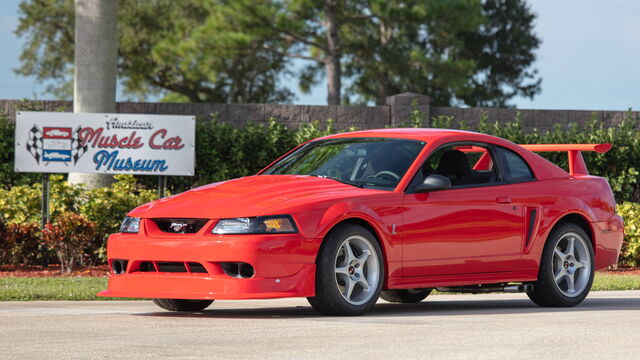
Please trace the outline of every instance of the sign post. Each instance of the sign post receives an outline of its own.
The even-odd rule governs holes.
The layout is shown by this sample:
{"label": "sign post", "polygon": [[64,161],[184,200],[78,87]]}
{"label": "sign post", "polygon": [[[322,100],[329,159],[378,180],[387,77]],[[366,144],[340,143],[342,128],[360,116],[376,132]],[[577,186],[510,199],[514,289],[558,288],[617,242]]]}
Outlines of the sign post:
{"label": "sign post", "polygon": [[[49,221],[49,217],[50,213],[49,211],[50,197],[50,188],[49,173],[42,173],[42,197],[41,201],[42,217],[41,229],[43,237],[46,230],[46,226]],[[41,254],[41,263],[44,269],[48,267],[48,259],[46,246],[44,245],[44,241],[42,241],[40,246]]]}
{"label": "sign post", "polygon": [[160,176],[158,179],[158,197],[160,198],[164,198],[166,195],[166,184],[167,180],[165,176]]}

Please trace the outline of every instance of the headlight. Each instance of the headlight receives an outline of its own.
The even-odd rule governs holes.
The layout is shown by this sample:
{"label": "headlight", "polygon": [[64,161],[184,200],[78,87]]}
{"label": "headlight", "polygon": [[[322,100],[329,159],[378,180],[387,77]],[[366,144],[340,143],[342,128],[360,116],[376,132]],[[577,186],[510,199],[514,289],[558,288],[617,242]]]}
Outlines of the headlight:
{"label": "headlight", "polygon": [[139,231],[140,218],[134,217],[125,217],[120,227],[120,232],[123,233],[138,233]]}
{"label": "headlight", "polygon": [[298,231],[292,218],[286,214],[281,216],[251,217],[224,219],[219,220],[212,230],[212,234],[252,234],[297,233]]}

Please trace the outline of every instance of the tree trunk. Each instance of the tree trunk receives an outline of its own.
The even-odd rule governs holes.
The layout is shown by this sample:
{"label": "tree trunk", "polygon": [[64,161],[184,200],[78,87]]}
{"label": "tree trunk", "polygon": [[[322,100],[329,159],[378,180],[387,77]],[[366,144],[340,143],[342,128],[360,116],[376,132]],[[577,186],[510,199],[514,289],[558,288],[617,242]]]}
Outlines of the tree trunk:
{"label": "tree trunk", "polygon": [[340,105],[341,99],[341,57],[339,40],[338,27],[336,16],[336,12],[337,0],[325,0],[325,7],[323,25],[325,29],[328,50],[325,59],[325,66],[327,77],[327,101],[328,105]]}
{"label": "tree trunk", "polygon": [[[387,48],[392,39],[393,32],[392,27],[387,25],[386,21],[381,19],[379,24],[380,40],[380,46],[383,52]],[[387,96],[390,96],[388,81],[386,77],[384,77],[378,80],[378,86],[376,92],[377,92],[376,99],[376,105],[380,106],[385,105]]]}
{"label": "tree trunk", "polygon": [[[116,75],[118,41],[117,32],[117,1],[111,0],[75,0],[75,45],[74,92],[74,113],[115,113]],[[83,184],[88,188],[93,188],[106,186],[113,182],[113,177],[109,175],[95,174],[69,173],[69,183]]]}

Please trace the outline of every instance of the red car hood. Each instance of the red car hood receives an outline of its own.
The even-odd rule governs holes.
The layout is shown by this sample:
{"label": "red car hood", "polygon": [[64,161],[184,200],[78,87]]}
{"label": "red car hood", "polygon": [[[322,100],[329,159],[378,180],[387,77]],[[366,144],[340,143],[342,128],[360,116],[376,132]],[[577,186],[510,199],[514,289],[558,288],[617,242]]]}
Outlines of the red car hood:
{"label": "red car hood", "polygon": [[308,196],[310,197],[322,194],[325,199],[329,192],[339,197],[353,195],[354,190],[368,192],[372,190],[357,188],[334,180],[309,176],[287,175],[261,175],[240,178],[211,184],[196,188],[183,193],[158,200],[142,205],[130,212],[129,216],[148,218],[219,218],[240,217],[277,214],[268,214],[268,209],[277,204],[296,198]]}

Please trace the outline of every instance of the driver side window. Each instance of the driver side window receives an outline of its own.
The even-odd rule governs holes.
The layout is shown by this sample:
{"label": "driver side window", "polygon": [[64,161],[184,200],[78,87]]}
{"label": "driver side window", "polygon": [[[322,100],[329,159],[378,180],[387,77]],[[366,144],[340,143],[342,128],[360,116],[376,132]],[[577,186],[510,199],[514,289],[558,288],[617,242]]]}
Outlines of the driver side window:
{"label": "driver side window", "polygon": [[457,142],[459,143],[447,144],[436,149],[427,159],[412,181],[411,188],[422,183],[427,176],[434,174],[445,176],[450,180],[453,188],[458,187],[464,187],[488,185],[497,183],[501,180],[500,175],[493,157],[492,151],[488,144],[478,143],[469,143]]}

